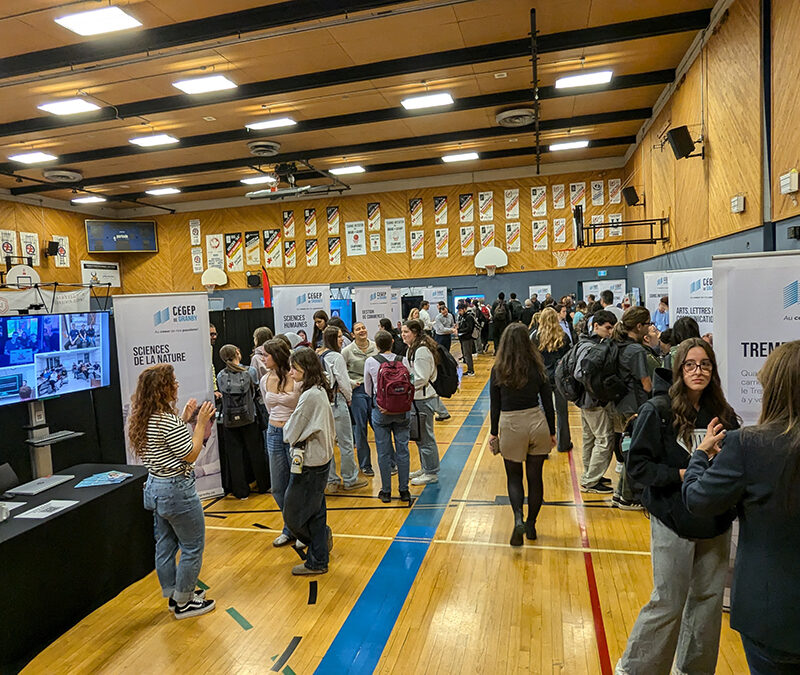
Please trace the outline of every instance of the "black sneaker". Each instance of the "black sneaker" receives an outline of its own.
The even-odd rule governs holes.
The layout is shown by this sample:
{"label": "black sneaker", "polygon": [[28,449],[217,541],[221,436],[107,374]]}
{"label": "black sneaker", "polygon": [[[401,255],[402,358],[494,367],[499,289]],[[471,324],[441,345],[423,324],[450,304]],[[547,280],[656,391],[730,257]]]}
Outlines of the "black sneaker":
{"label": "black sneaker", "polygon": [[382,503],[390,503],[391,501],[391,496],[390,492],[381,490],[378,494],[378,497]]}
{"label": "black sneaker", "polygon": [[411,503],[411,495],[409,490],[401,490],[400,493],[400,501],[403,502]]}
{"label": "black sneaker", "polygon": [[512,535],[510,539],[510,545],[513,547],[519,547],[523,545],[523,535],[525,532],[526,528],[523,522],[515,525]]}
{"label": "black sneaker", "polygon": [[451,414],[436,416],[434,421],[440,422],[445,421],[451,418],[451,417]]}
{"label": "black sneaker", "polygon": [[362,473],[366,476],[370,477],[374,477],[374,470],[371,468],[364,468],[366,469],[362,469]]}
{"label": "black sneaker", "polygon": [[[198,600],[204,600],[206,592],[204,589],[197,588],[195,589],[193,599]],[[168,603],[169,611],[174,612],[177,605],[176,601],[170,596]]]}
{"label": "black sneaker", "polygon": [[525,524],[526,536],[527,540],[537,540],[537,534],[535,526],[535,521],[528,520]]}
{"label": "black sneaker", "polygon": [[604,476],[599,479],[599,482],[610,485],[613,484],[612,480]]}
{"label": "black sneaker", "polygon": [[183,606],[177,605],[174,611],[174,615],[176,619],[183,619],[201,615],[212,611],[215,607],[215,601],[210,599],[199,599],[195,598]]}
{"label": "black sneaker", "polygon": [[586,487],[582,486],[580,487],[580,491],[584,493],[601,494],[611,494],[615,491],[612,486],[599,482],[594,485]]}

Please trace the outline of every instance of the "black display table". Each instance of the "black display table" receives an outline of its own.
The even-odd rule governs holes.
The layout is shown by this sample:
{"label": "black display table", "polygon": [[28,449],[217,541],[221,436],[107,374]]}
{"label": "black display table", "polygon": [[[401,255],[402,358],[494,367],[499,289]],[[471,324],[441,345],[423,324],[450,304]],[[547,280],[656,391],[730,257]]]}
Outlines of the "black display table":
{"label": "black display table", "polygon": [[[153,515],[143,509],[142,490],[147,474],[145,467],[101,464],[80,464],[58,472],[74,475],[74,479],[34,496],[18,496],[4,500],[26,504],[11,511],[11,520],[0,524],[0,588],[4,594],[0,625],[0,672],[15,672],[51,642],[131,584],[149,574],[154,568]],[[117,469],[134,475],[120,484],[76,489],[75,485],[88,475]],[[51,500],[78,500],[77,504],[43,520],[15,518],[21,513]]]}

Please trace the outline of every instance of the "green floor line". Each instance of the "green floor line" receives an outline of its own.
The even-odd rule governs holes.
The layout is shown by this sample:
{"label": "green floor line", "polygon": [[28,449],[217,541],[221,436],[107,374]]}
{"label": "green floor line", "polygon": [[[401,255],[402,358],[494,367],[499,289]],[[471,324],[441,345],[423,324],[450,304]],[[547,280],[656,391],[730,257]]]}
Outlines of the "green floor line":
{"label": "green floor line", "polygon": [[251,624],[237,611],[233,608],[229,608],[225,611],[245,630],[249,630],[253,628],[252,624]]}
{"label": "green floor line", "polygon": [[200,580],[198,578],[197,582],[197,586],[201,589],[204,590],[208,590],[210,587],[206,584]]}

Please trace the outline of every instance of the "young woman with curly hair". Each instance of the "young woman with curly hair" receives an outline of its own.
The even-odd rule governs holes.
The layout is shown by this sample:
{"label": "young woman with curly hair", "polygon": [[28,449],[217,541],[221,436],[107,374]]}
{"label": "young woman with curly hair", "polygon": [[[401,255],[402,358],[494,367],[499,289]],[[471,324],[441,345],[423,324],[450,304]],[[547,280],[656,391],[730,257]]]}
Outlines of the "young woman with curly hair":
{"label": "young woman with curly hair", "polygon": [[[203,509],[195,487],[194,462],[202,451],[206,426],[215,414],[215,406],[207,400],[197,409],[197,402],[190,398],[179,417],[175,408],[178,395],[178,386],[172,365],[162,364],[147,368],[140,373],[136,390],[132,398],[128,432],[131,447],[149,471],[144,490],[144,507],[154,512],[155,548],[155,565],[163,596],[169,599],[168,607],[178,619],[204,614],[214,609],[215,601],[205,598],[205,591],[195,589],[202,563],[205,529]],[[196,410],[197,420],[193,433],[186,424]],[[180,549],[180,559],[177,565],[175,558]]]}

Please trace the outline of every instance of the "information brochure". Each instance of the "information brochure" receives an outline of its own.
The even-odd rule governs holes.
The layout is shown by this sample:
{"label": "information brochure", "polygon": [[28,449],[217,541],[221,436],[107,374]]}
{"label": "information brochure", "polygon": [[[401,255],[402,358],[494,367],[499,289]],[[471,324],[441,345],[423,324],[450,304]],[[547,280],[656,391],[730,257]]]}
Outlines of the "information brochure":
{"label": "information brochure", "polygon": [[132,474],[116,471],[109,471],[96,474],[86,478],[79,482],[75,487],[77,488],[110,485],[117,484],[132,476]]}
{"label": "information brochure", "polygon": [[80,503],[76,500],[51,500],[51,501],[31,509],[16,516],[18,518],[43,519],[56,514],[74,505]]}

